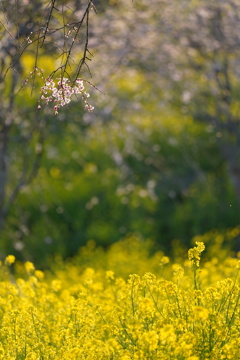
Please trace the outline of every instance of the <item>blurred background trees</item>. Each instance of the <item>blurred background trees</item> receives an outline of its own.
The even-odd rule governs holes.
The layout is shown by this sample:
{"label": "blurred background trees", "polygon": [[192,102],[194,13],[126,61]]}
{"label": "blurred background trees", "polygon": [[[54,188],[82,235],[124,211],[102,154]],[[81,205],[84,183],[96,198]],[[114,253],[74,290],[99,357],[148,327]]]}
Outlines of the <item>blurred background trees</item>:
{"label": "blurred background trees", "polygon": [[[240,43],[240,6],[238,1],[213,1],[209,2],[204,0],[179,2],[174,0],[170,1],[152,1],[150,6],[143,1],[136,2],[136,11],[128,11],[127,3],[124,2],[126,8],[121,22],[118,17],[114,7],[108,8],[104,27],[101,27],[102,33],[102,53],[106,54],[105,49],[112,47],[111,58],[112,66],[120,67],[122,73],[124,67],[141,69],[146,75],[146,82],[151,82],[152,90],[156,92],[160,103],[164,106],[168,104],[182,112],[191,115],[194,119],[205,123],[215,132],[220,150],[227,163],[230,176],[240,203],[240,180],[239,105],[239,87],[240,65],[239,59]],[[120,42],[118,36],[123,33]]]}
{"label": "blurred background trees", "polygon": [[[84,73],[84,69],[90,71],[87,63],[90,59],[91,55],[88,49],[88,37],[90,12],[95,8],[90,0],[80,6],[79,2],[72,1],[64,2],[54,0],[50,1],[42,0],[31,1],[27,0],[21,3],[12,0],[8,1],[2,0],[1,5],[0,35],[1,41],[0,54],[1,58],[0,73],[0,101],[1,105],[0,120],[0,233],[4,226],[11,207],[14,203],[20,190],[30,184],[38,171],[43,150],[43,145],[49,133],[49,115],[57,111],[59,106],[63,105],[70,98],[64,87],[66,79],[72,88],[76,84],[80,73]],[[51,97],[48,90],[43,90],[43,86],[54,80],[58,80],[62,98],[58,107],[59,100]],[[39,112],[43,101],[53,103],[52,112],[48,111],[48,117]],[[82,90],[80,94],[86,105],[86,95]],[[26,88],[28,84],[32,97],[26,92]]]}
{"label": "blurred background trees", "polygon": [[[220,230],[240,225],[240,165],[239,92],[240,6],[237,0],[217,1],[162,1],[152,0],[150,4],[140,0],[130,3],[126,0],[118,1],[93,1],[98,13],[91,20],[91,31],[88,46],[93,56],[90,69],[92,76],[91,82],[105,93],[94,91],[95,111],[91,114],[83,112],[79,104],[72,104],[55,119],[48,113],[39,112],[34,115],[28,107],[38,100],[31,96],[23,89],[19,94],[16,112],[23,114],[24,121],[19,121],[22,127],[26,121],[30,130],[34,123],[43,124],[45,148],[37,146],[40,142],[38,137],[32,137],[31,155],[39,148],[42,159],[38,175],[29,186],[22,186],[20,194],[13,204],[1,236],[1,252],[8,253],[13,251],[20,256],[41,261],[58,253],[65,257],[74,255],[78,249],[90,239],[105,247],[130,233],[136,233],[144,239],[151,238],[157,246],[169,252],[177,241],[187,246],[193,236],[215,229]],[[13,169],[7,185],[15,180],[22,160],[21,149],[26,151],[26,147],[18,146],[12,132],[11,137],[16,154],[9,163]],[[19,62],[26,74],[34,64],[34,56],[30,53]],[[38,60],[47,62],[51,72],[53,56],[43,58]],[[77,1],[75,6],[85,5]],[[30,156],[29,164],[34,163]]]}

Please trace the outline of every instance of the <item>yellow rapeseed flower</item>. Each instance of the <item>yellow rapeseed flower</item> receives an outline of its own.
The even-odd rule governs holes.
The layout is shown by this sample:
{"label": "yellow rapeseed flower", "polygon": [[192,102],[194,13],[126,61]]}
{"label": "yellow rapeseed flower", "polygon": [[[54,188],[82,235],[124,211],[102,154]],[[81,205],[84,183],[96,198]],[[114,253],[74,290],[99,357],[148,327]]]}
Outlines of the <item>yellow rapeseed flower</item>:
{"label": "yellow rapeseed flower", "polygon": [[44,272],[40,270],[35,270],[34,274],[37,279],[39,280],[43,280],[44,278]]}
{"label": "yellow rapeseed flower", "polygon": [[14,263],[15,261],[15,256],[13,255],[8,255],[5,259],[5,263],[6,265],[10,265]]}
{"label": "yellow rapeseed flower", "polygon": [[[83,259],[87,258],[87,268],[84,261],[75,261],[63,263],[58,267],[54,265],[52,272],[36,270],[33,263],[27,262],[11,269],[6,266],[1,267],[0,305],[1,325],[0,360],[24,359],[29,360],[49,359],[54,360],[104,360],[108,359],[121,360],[164,360],[173,359],[196,360],[239,360],[240,341],[239,337],[240,315],[239,309],[240,291],[237,266],[238,260],[230,256],[216,262],[217,254],[199,267],[204,244],[199,241],[189,253],[190,260],[195,266],[191,269],[179,258],[164,269],[159,266],[159,257],[148,256],[146,244],[135,241],[131,246],[131,253],[126,252],[126,243],[117,244],[105,253],[96,247],[86,247],[82,252]],[[5,264],[12,264],[14,256],[10,255],[5,260]],[[107,263],[110,269],[106,271],[98,264]],[[132,254],[138,270],[133,272]],[[24,274],[24,267],[29,275]],[[192,277],[193,270],[197,274]]]}
{"label": "yellow rapeseed flower", "polygon": [[24,267],[27,273],[30,274],[34,272],[35,268],[33,263],[29,261],[28,261],[24,263]]}

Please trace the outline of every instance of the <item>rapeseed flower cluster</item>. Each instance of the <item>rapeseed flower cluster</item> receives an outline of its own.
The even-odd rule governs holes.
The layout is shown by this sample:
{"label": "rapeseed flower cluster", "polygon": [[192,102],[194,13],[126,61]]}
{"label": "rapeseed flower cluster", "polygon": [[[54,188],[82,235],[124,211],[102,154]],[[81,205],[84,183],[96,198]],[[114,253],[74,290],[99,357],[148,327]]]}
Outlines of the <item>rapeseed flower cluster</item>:
{"label": "rapeseed flower cluster", "polygon": [[[34,264],[27,262],[23,264],[16,262],[14,256],[10,255],[1,263],[0,310],[1,325],[0,330],[0,360],[151,360],[239,360],[240,348],[240,308],[239,257],[227,257],[219,263],[215,258],[202,261],[201,255],[205,245],[200,241],[188,253],[189,258],[180,262],[172,262],[163,254],[159,252],[150,256],[147,250],[148,244],[133,238],[129,238],[121,243],[113,245],[107,252],[94,247],[94,243],[89,243],[73,261],[66,263],[59,261],[52,265],[51,271],[42,271],[35,268]],[[135,260],[139,273],[126,273],[127,269],[132,267]],[[136,256],[131,257],[134,252]]]}

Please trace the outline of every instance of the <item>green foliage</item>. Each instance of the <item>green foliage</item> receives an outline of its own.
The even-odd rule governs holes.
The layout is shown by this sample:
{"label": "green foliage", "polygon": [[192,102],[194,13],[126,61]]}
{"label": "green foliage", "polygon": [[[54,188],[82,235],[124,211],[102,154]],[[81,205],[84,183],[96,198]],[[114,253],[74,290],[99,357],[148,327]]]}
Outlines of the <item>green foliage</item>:
{"label": "green foliage", "polygon": [[[65,121],[49,124],[49,136],[46,144],[42,166],[34,183],[22,192],[9,217],[9,223],[2,237],[1,250],[7,253],[14,251],[24,258],[31,258],[36,262],[42,262],[58,253],[65,257],[73,256],[90,239],[105,247],[129,234],[136,233],[153,240],[156,247],[169,252],[176,239],[187,246],[194,235],[201,234],[214,228],[221,229],[234,226],[238,223],[237,206],[234,192],[228,178],[224,162],[219,153],[215,141],[215,136],[206,125],[197,123],[178,112],[169,110],[158,113],[155,96],[151,97],[151,90],[143,87],[144,77],[140,74],[135,73],[136,83],[122,77],[117,83],[120,98],[126,96],[129,102],[139,90],[141,114],[130,109],[125,116],[116,110],[113,121],[105,123],[97,119],[95,123],[87,126],[78,122],[78,113],[73,111],[71,122]],[[14,239],[13,244],[8,243],[9,236]],[[148,101],[144,100],[148,94]]]}

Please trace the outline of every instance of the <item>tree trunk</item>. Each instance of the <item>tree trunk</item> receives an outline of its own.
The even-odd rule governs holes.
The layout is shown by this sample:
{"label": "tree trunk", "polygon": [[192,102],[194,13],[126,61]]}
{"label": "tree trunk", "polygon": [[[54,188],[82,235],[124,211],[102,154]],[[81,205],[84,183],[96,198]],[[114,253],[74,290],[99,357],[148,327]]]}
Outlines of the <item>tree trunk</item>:
{"label": "tree trunk", "polygon": [[[239,163],[233,164],[234,163],[229,163],[229,171],[231,180],[236,192],[238,203],[240,207],[240,161]],[[239,221],[240,219],[240,212],[239,214]]]}
{"label": "tree trunk", "polygon": [[[240,129],[236,127],[235,129],[234,140],[233,139],[233,133],[229,132],[229,136],[228,137],[227,135],[225,139],[219,139],[219,146],[228,167],[229,176],[236,193],[237,200],[240,208],[240,141],[239,143],[240,137]],[[240,212],[239,214],[239,223],[240,221]]]}
{"label": "tree trunk", "polygon": [[7,154],[8,134],[8,129],[4,123],[4,122],[3,118],[0,124],[0,233],[1,231],[4,223],[5,211],[4,207],[6,198],[6,193],[7,173]]}

